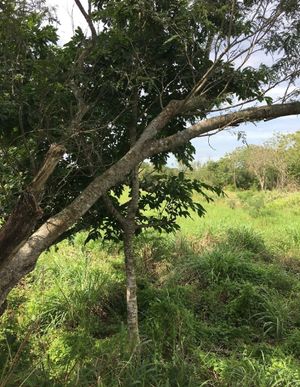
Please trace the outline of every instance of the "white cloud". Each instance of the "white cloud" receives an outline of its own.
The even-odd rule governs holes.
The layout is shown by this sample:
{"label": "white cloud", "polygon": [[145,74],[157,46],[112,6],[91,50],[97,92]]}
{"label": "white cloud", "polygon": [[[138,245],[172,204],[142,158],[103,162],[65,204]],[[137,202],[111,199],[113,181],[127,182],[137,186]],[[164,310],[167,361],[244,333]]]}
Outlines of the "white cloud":
{"label": "white cloud", "polygon": [[[47,0],[46,2],[49,7],[54,7],[60,24],[58,26],[58,33],[60,38],[59,40],[60,44],[65,44],[72,37],[73,33],[77,26],[80,26],[84,32],[84,33],[88,33],[88,29],[87,24],[84,18],[78,9],[77,5],[75,4],[74,0]],[[87,8],[87,0],[81,0],[82,4]]]}

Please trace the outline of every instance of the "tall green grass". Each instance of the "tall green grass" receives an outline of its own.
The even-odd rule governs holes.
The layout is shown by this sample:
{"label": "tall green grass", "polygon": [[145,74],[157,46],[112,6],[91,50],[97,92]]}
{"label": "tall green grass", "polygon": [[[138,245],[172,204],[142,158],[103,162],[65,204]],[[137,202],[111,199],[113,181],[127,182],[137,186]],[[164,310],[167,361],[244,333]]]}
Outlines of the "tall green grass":
{"label": "tall green grass", "polygon": [[175,235],[141,234],[136,242],[139,315],[142,341],[140,356],[134,356],[127,347],[124,266],[121,246],[92,241],[83,248],[84,234],[77,235],[73,245],[63,242],[57,250],[53,248],[41,258],[37,268],[10,296],[9,307],[1,322],[0,333],[0,386],[225,386],[300,386],[300,257],[298,193],[283,195],[279,193],[266,194],[255,203],[257,193],[245,192],[209,203],[206,218],[181,220],[182,233]]}

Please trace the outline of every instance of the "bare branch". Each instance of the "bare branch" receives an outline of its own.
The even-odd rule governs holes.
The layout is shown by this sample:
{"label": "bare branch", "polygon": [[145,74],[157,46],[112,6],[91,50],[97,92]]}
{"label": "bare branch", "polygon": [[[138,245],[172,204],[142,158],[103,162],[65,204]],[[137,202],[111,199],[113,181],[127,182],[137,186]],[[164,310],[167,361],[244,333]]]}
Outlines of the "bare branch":
{"label": "bare branch", "polygon": [[91,31],[92,37],[94,39],[96,38],[97,34],[96,30],[91,18],[90,13],[91,12],[87,13],[85,10],[80,0],[74,0],[77,6],[87,22]]}
{"label": "bare branch", "polygon": [[126,223],[126,221],[125,217],[123,217],[119,210],[115,207],[112,201],[108,195],[107,193],[102,196],[102,200],[105,206],[108,211],[119,223],[122,227],[123,228]]}
{"label": "bare branch", "polygon": [[268,120],[284,116],[300,114],[300,102],[294,102],[296,103],[282,104],[276,104],[269,106],[254,107],[232,113],[210,118],[191,126],[186,129],[171,136],[158,140],[152,141],[151,145],[148,144],[149,151],[145,157],[149,157],[155,154],[173,149],[186,143],[190,140],[203,134],[211,132],[217,129],[224,129],[231,126],[236,126],[244,122],[249,122],[263,120]]}

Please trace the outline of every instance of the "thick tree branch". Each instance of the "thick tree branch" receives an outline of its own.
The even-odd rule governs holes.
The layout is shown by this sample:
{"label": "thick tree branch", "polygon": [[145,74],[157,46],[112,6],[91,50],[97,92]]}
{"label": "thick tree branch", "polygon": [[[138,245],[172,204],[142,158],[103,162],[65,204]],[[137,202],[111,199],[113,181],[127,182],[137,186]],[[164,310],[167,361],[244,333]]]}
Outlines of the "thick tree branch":
{"label": "thick tree branch", "polygon": [[151,146],[148,145],[147,158],[158,153],[168,151],[185,144],[190,140],[204,134],[212,132],[215,130],[219,130],[219,131],[232,126],[236,126],[244,122],[253,122],[263,120],[269,120],[284,116],[300,114],[300,102],[294,102],[296,103],[282,104],[276,104],[269,106],[265,106],[249,108],[244,110],[215,117],[201,121],[196,124],[191,126],[186,129],[171,136],[157,140],[152,141]]}
{"label": "thick tree branch", "polygon": [[92,20],[90,16],[85,10],[80,0],[75,0],[75,2],[80,11],[84,17],[89,26],[90,30],[91,30],[92,38],[94,39],[97,35],[97,33],[94,25]]}
{"label": "thick tree branch", "polygon": [[64,154],[66,152],[65,147],[59,144],[52,144],[49,149],[47,153],[44,161],[40,169],[32,181],[28,188],[34,195],[39,202],[42,198],[42,195],[47,181],[54,171],[54,170]]}
{"label": "thick tree branch", "polygon": [[183,100],[172,100],[160,113],[159,115],[152,120],[144,131],[139,139],[136,144],[137,145],[141,144],[150,139],[155,137],[157,133],[163,129],[173,118],[181,112],[183,105],[185,101]]}
{"label": "thick tree branch", "polygon": [[[204,120],[184,130],[166,138],[158,140],[153,140],[157,127],[163,127],[163,123],[167,122],[165,112],[159,115],[155,120],[155,124],[148,132],[144,141],[141,141],[142,136],[133,147],[117,162],[100,176],[95,178],[86,188],[70,205],[43,224],[12,257],[10,265],[0,268],[0,306],[5,300],[6,296],[9,292],[19,281],[27,273],[33,269],[40,254],[51,245],[82,216],[86,213],[97,200],[111,188],[118,183],[124,181],[125,176],[129,173],[142,161],[146,158],[163,151],[168,151],[173,149],[200,135],[243,122],[277,118],[277,117],[300,114],[300,102],[287,104],[267,106],[248,109]],[[170,113],[168,117],[173,116]]]}

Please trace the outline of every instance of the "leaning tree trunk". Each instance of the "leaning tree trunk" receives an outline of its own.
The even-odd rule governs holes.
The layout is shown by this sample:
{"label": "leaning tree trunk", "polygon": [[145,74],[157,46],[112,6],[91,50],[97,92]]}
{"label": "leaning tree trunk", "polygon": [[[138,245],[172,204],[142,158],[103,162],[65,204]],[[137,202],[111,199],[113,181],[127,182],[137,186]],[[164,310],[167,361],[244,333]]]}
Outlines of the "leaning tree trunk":
{"label": "leaning tree trunk", "polygon": [[[137,165],[143,160],[161,152],[169,151],[183,145],[188,141],[200,135],[212,132],[217,129],[221,130],[227,127],[244,122],[267,119],[272,119],[277,117],[300,114],[300,103],[280,104],[247,109],[203,120],[175,134],[162,138],[155,138],[158,133],[169,123],[171,119],[181,112],[181,108],[175,103],[170,103],[149,124],[134,146],[120,159],[100,176],[96,177],[81,193],[76,199],[61,211],[49,219],[26,240],[26,234],[11,246],[12,253],[7,253],[0,266],[0,310],[9,292],[19,283],[19,281],[34,268],[40,254],[48,248],[67,230],[90,209],[95,202],[113,186],[123,181],[125,176]],[[0,243],[4,246],[9,235],[16,235],[17,231],[9,232],[5,225],[0,231],[0,235],[6,235]],[[189,111],[189,104],[186,103],[182,111]],[[0,244],[0,252],[3,248]]]}
{"label": "leaning tree trunk", "polygon": [[[34,230],[38,221],[43,214],[40,204],[47,181],[52,174],[55,168],[65,151],[64,147],[57,144],[52,144],[46,156],[43,164],[31,183],[22,193],[19,198],[13,211],[0,231],[0,315],[5,311],[6,305],[5,299],[8,290],[7,283],[8,278],[16,276],[20,267],[19,260],[16,268],[13,263],[17,253],[27,241]],[[30,264],[24,271],[27,272],[31,268]]]}

